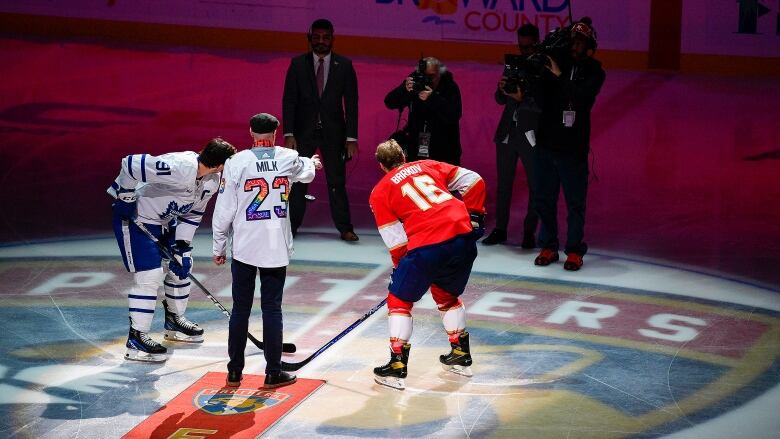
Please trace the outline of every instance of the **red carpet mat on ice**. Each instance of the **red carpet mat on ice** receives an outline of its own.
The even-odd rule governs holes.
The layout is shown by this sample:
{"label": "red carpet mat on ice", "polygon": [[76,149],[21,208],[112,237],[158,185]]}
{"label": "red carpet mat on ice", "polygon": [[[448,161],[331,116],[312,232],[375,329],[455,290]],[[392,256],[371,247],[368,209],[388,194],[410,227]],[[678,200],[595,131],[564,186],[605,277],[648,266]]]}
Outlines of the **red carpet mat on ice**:
{"label": "red carpet mat on ice", "polygon": [[225,387],[226,373],[209,372],[171,401],[125,435],[125,438],[209,437],[207,438],[257,437],[273,425],[324,384],[323,380],[299,379],[294,385],[268,390],[262,389],[264,377],[256,375],[244,375],[241,386],[237,388]]}

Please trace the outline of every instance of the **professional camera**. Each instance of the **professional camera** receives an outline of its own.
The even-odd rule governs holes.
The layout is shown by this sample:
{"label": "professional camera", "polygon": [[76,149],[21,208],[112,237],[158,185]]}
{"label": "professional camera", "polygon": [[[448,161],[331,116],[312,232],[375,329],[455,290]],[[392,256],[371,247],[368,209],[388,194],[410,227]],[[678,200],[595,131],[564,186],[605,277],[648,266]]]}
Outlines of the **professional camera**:
{"label": "professional camera", "polygon": [[503,76],[507,78],[504,85],[503,90],[507,93],[513,94],[520,90],[524,93],[526,93],[532,82],[536,79],[541,76],[544,65],[533,61],[529,58],[514,54],[505,54],[504,59],[504,69]]}
{"label": "professional camera", "polygon": [[547,35],[543,41],[537,44],[535,53],[527,57],[515,54],[504,54],[504,69],[503,76],[507,78],[503,90],[507,93],[516,93],[518,89],[525,93],[541,78],[549,64],[548,55],[562,66],[570,63],[572,41],[572,25],[562,28],[556,28]]}
{"label": "professional camera", "polygon": [[412,79],[412,92],[417,94],[425,90],[426,87],[432,87],[432,79],[425,74],[427,67],[427,63],[424,58],[421,58],[418,63],[417,69],[409,75]]}

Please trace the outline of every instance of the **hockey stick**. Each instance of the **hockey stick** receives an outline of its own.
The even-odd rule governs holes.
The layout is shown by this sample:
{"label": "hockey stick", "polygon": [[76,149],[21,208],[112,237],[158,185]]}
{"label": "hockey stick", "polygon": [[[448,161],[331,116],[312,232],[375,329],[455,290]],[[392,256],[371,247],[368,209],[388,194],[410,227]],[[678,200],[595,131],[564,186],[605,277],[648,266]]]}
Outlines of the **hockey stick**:
{"label": "hockey stick", "polygon": [[281,365],[282,370],[287,371],[297,371],[306,365],[319,355],[346,335],[381,308],[386,304],[387,299],[385,298],[347,328],[337,335],[311,355],[303,361],[296,363],[290,363],[282,362]]}
{"label": "hockey stick", "polygon": [[[205,286],[201,283],[189,272],[188,278],[199,287],[202,291],[225,316],[229,319],[231,314],[210,292]],[[155,243],[162,254],[167,258],[173,261],[177,261],[172,256],[165,245],[160,242],[140,221],[134,219],[134,224],[151,239]],[[251,333],[247,333],[249,339],[259,350],[264,350],[264,343],[256,339]],[[283,343],[282,352],[289,353],[294,353],[297,349],[295,345],[290,343]]]}

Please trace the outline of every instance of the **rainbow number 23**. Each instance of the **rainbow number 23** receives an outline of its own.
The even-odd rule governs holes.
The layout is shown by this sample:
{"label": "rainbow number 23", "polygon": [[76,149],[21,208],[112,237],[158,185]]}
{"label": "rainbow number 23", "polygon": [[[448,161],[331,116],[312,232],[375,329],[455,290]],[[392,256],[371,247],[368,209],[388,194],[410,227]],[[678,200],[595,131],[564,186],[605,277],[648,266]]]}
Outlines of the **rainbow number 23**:
{"label": "rainbow number 23", "polygon": [[265,220],[271,218],[271,210],[261,210],[260,208],[269,196],[272,189],[277,190],[281,189],[279,193],[282,205],[273,205],[274,213],[278,219],[287,217],[287,209],[290,187],[288,176],[280,176],[274,178],[272,185],[270,186],[265,178],[259,178],[247,179],[244,184],[244,192],[252,192],[255,188],[259,188],[258,193],[246,209],[246,221]]}

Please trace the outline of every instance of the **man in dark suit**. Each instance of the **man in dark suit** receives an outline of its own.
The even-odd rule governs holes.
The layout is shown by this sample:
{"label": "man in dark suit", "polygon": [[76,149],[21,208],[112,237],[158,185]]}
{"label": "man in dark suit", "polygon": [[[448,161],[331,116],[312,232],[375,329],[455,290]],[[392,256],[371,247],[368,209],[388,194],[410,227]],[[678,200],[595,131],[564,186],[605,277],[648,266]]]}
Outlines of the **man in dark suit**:
{"label": "man in dark suit", "polygon": [[[331,215],[343,241],[357,241],[358,237],[354,232],[350,217],[350,211],[345,184],[346,163],[357,151],[358,102],[357,79],[351,60],[333,53],[332,48],[334,39],[332,22],[324,19],[314,21],[307,36],[312,51],[292,59],[286,76],[283,100],[283,123],[286,147],[296,149],[302,157],[311,157],[319,148],[325,169]],[[303,220],[306,204],[307,184],[294,183],[289,197],[291,226],[294,236]]]}
{"label": "man in dark suit", "polygon": [[[506,242],[514,181],[519,158],[524,168],[529,192],[526,214],[523,224],[523,238],[521,246],[526,249],[534,248],[536,244],[535,235],[539,219],[533,205],[534,192],[532,186],[534,171],[532,163],[532,150],[541,110],[532,93],[524,92],[516,86],[507,87],[507,77],[503,75],[495,92],[495,101],[504,108],[495,136],[497,172],[498,178],[496,204],[496,228],[481,243],[485,245],[494,245]],[[539,37],[539,29],[532,24],[525,24],[517,30],[518,48],[522,57],[527,58],[535,53]]]}

